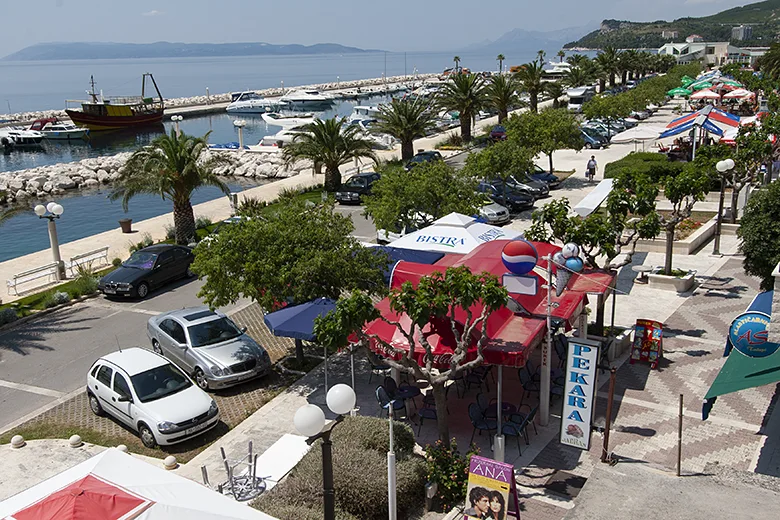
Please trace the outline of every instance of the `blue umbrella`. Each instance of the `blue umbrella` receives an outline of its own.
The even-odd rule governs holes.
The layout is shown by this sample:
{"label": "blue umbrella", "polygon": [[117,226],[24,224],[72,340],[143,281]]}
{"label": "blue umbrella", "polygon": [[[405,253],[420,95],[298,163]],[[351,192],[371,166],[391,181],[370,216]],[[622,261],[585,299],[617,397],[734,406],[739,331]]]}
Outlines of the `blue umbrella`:
{"label": "blue umbrella", "polygon": [[297,340],[315,341],[316,337],[313,330],[315,318],[325,315],[336,308],[336,301],[326,298],[320,298],[301,304],[287,307],[265,315],[264,322],[275,336],[293,338]]}

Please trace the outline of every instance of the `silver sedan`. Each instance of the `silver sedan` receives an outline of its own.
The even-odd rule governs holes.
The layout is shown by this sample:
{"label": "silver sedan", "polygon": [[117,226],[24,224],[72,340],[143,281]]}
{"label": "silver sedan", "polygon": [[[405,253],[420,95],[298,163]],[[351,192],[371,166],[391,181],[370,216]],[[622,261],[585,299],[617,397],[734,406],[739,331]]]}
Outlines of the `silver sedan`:
{"label": "silver sedan", "polygon": [[168,358],[194,378],[199,387],[205,390],[224,388],[270,373],[271,362],[267,351],[246,334],[246,328],[240,328],[224,314],[210,310],[206,307],[194,307],[164,313],[149,319],[147,326],[147,332],[154,351]]}

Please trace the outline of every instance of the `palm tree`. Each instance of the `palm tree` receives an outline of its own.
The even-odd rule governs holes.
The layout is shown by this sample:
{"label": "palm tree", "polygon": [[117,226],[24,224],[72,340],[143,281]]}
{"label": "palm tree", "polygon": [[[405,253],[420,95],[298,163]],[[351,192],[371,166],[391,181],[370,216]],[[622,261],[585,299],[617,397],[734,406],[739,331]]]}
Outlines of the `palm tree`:
{"label": "palm tree", "polygon": [[551,81],[544,84],[543,88],[545,93],[553,100],[552,108],[555,109],[560,108],[559,98],[565,95],[565,92],[563,86],[560,82],[555,82]]}
{"label": "palm tree", "polygon": [[546,53],[544,50],[540,50],[538,51],[537,52],[537,58],[541,66],[542,65],[543,65],[545,61]]}
{"label": "palm tree", "polygon": [[615,76],[618,71],[619,56],[620,52],[613,47],[609,46],[604,48],[602,52],[598,54],[595,60],[602,68],[609,77],[609,83],[610,87],[615,87]]}
{"label": "palm tree", "polygon": [[530,109],[534,112],[538,112],[538,97],[543,89],[543,84],[542,77],[543,71],[541,62],[535,60],[532,62],[522,65],[516,75],[523,91],[529,94],[530,100]]}
{"label": "palm tree", "polygon": [[389,134],[401,141],[401,150],[402,160],[406,161],[412,158],[414,154],[413,140],[425,137],[435,126],[434,119],[435,115],[430,109],[430,104],[419,99],[412,101],[408,99],[392,99],[390,104],[383,104],[379,106],[380,113],[377,118],[377,122],[373,127],[377,132]]}
{"label": "palm tree", "polygon": [[0,225],[4,224],[9,219],[17,214],[22,212],[25,208],[19,207],[14,207],[0,212]]}
{"label": "palm tree", "polygon": [[563,62],[563,60],[566,55],[564,50],[559,50],[557,54],[558,57],[560,62]]}
{"label": "palm tree", "polygon": [[581,54],[575,53],[567,58],[567,62],[572,65],[582,68],[586,67],[587,63],[591,62],[590,58],[586,56]]}
{"label": "palm tree", "polygon": [[564,84],[572,88],[580,87],[589,83],[591,78],[587,71],[580,67],[572,66],[567,72],[563,79]]}
{"label": "palm tree", "polygon": [[461,60],[461,59],[458,55],[454,56],[453,60],[455,64],[455,73],[457,74],[459,71],[459,64]]}
{"label": "palm tree", "polygon": [[117,185],[108,197],[112,200],[122,199],[123,210],[127,211],[130,199],[140,194],[154,194],[173,202],[173,212],[176,244],[188,244],[195,236],[195,220],[191,200],[192,193],[199,188],[207,186],[217,187],[226,195],[230,193],[230,189],[215,173],[216,167],[230,163],[223,155],[211,154],[204,158],[204,154],[208,148],[208,133],[202,137],[195,137],[172,130],[170,135],[163,135],[157,138],[150,144],[134,152],[121,171]]}
{"label": "palm tree", "polygon": [[464,142],[470,142],[472,121],[486,102],[484,87],[485,83],[482,77],[472,73],[455,75],[439,89],[438,104],[445,109],[458,111],[461,130],[461,136]]}
{"label": "palm tree", "polygon": [[503,123],[506,118],[511,107],[519,105],[520,101],[516,91],[518,87],[516,79],[511,76],[500,75],[498,76],[493,76],[486,88],[487,103],[493,108],[498,111],[498,120],[499,124]]}
{"label": "palm tree", "polygon": [[345,118],[333,118],[325,120],[318,119],[302,127],[302,131],[294,138],[292,143],[283,148],[283,156],[286,166],[300,159],[309,160],[314,164],[325,169],[325,189],[330,192],[336,191],[341,186],[341,177],[340,166],[361,158],[368,158],[377,163],[378,159],[372,149],[372,142],[359,136],[360,129],[356,126],[347,126]]}
{"label": "palm tree", "polygon": [[497,58],[496,59],[499,63],[499,73],[501,74],[503,71],[503,63],[505,59],[505,56],[502,54],[498,54]]}
{"label": "palm tree", "polygon": [[620,53],[618,63],[622,81],[624,83],[628,80],[632,80],[635,69],[636,70],[638,58],[638,52],[632,49],[630,49]]}

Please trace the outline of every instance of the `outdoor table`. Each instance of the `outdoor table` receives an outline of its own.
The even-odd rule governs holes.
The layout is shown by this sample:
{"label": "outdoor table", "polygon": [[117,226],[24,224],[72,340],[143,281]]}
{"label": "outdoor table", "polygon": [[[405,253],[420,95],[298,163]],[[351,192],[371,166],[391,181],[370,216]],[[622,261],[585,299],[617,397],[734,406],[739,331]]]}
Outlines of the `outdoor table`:
{"label": "outdoor table", "polygon": [[637,265],[632,267],[632,271],[639,273],[639,276],[635,279],[635,283],[643,284],[647,284],[649,281],[647,274],[653,270],[653,267],[644,265]]}

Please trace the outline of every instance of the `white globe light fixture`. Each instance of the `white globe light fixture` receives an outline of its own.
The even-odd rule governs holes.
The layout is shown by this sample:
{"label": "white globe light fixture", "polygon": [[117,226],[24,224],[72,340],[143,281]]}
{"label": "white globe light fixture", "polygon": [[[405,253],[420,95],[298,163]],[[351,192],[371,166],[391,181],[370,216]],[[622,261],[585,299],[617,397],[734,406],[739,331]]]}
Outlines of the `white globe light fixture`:
{"label": "white globe light fixture", "polygon": [[37,216],[42,217],[44,216],[47,210],[46,207],[40,204],[35,206],[34,211]]}
{"label": "white globe light fixture", "polygon": [[64,209],[62,205],[58,204],[54,204],[54,205],[51,210],[52,213],[57,216],[61,216],[64,212]]}
{"label": "white globe light fixture", "polygon": [[326,422],[324,412],[318,406],[311,404],[307,404],[298,409],[295,414],[293,420],[296,430],[307,437],[311,437],[320,434]]}
{"label": "white globe light fixture", "polygon": [[734,168],[735,167],[735,163],[733,159],[729,158],[724,161],[727,163],[727,169],[730,170]]}
{"label": "white globe light fixture", "polygon": [[56,202],[52,201],[45,206],[41,204],[36,205],[33,210],[39,218],[48,220],[48,229],[53,259],[58,266],[55,272],[55,277],[58,282],[65,278],[65,267],[60,254],[55,220],[60,218],[64,211],[64,207]]}
{"label": "white globe light fixture", "polygon": [[47,211],[51,213],[53,213],[53,209],[56,204],[55,202],[49,202],[46,206]]}
{"label": "white globe light fixture", "polygon": [[337,384],[328,391],[326,398],[326,402],[329,409],[334,413],[340,415],[346,415],[354,409],[356,401],[356,395],[353,389],[349,386],[345,384]]}

